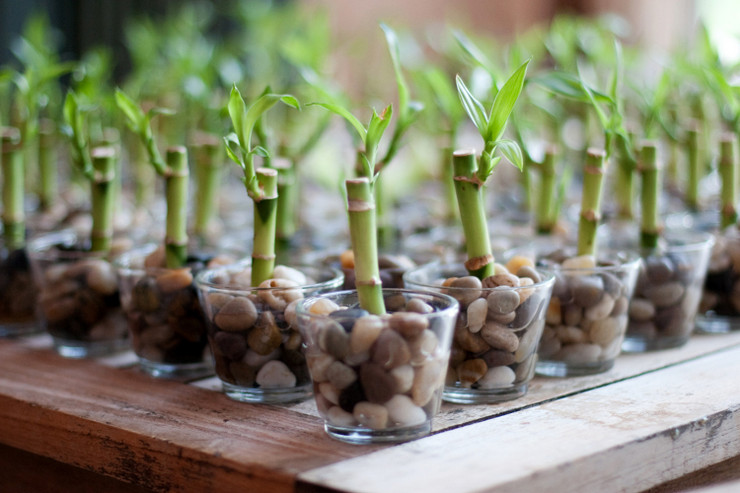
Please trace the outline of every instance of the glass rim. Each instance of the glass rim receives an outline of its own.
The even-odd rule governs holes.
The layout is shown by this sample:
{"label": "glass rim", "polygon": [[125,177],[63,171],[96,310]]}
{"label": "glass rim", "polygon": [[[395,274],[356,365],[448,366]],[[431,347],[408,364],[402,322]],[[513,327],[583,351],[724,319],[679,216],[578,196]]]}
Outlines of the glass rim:
{"label": "glass rim", "polygon": [[262,292],[280,290],[313,290],[317,289],[338,287],[342,285],[344,281],[344,274],[338,269],[328,266],[294,265],[286,266],[300,271],[301,268],[312,269],[318,272],[324,271],[333,274],[333,277],[323,281],[317,281],[310,284],[301,284],[294,286],[252,287],[247,287],[228,284],[216,283],[205,279],[205,277],[242,265],[250,265],[250,259],[244,259],[227,265],[222,265],[202,270],[195,276],[194,281],[195,286],[199,289],[207,289],[210,291],[222,292],[234,295],[246,295],[256,292]]}
{"label": "glass rim", "polygon": [[[28,241],[26,250],[30,258],[41,260],[52,260],[69,261],[85,259],[96,259],[109,260],[109,256],[110,252],[102,251],[94,251],[84,247],[83,238],[75,231],[71,229],[64,229],[58,231],[48,232],[40,234],[32,238]],[[75,248],[70,250],[57,249],[53,248],[61,245],[67,246]]]}
{"label": "glass rim", "polygon": [[[383,294],[411,294],[434,298],[447,303],[447,306],[437,311],[426,313],[419,313],[424,316],[432,316],[440,314],[452,309],[459,309],[459,302],[453,297],[446,294],[433,291],[402,288],[382,288]],[[326,299],[332,297],[343,297],[351,295],[358,296],[358,292],[355,288],[349,290],[333,291],[324,293],[316,294],[302,299],[296,306],[296,315],[307,315],[312,318],[326,318],[328,315],[311,313],[306,309],[307,305],[311,305],[321,299]]]}
{"label": "glass rim", "polygon": [[[435,267],[440,269],[449,268],[453,269],[458,268],[467,273],[463,263],[454,263],[432,262],[408,270],[403,276],[404,284],[408,282],[416,286],[421,286],[426,288],[443,289],[452,292],[457,292],[472,289],[483,291],[489,291],[500,290],[500,286],[492,287],[476,287],[444,286],[437,284],[410,279],[414,274],[425,270],[429,270]],[[549,270],[540,268],[535,266],[534,268],[538,274],[543,274],[548,277],[532,284],[521,286],[505,286],[508,288],[516,291],[528,289],[535,289],[546,288],[550,284],[554,284],[555,280],[555,275]]]}

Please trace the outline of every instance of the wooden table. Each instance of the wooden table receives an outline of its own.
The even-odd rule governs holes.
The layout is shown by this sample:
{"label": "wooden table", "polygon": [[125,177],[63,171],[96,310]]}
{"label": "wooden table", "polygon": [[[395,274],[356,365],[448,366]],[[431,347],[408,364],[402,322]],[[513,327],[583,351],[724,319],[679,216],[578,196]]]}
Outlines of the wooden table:
{"label": "wooden table", "polygon": [[[677,491],[688,485],[716,483],[720,479],[740,479],[740,333],[696,336],[683,348],[639,355],[622,355],[612,371],[596,376],[561,379],[535,378],[526,397],[505,403],[488,405],[443,405],[431,436],[400,445],[355,446],[337,442],[326,435],[312,401],[290,406],[251,405],[232,401],[219,392],[219,382],[214,378],[189,383],[154,379],[138,371],[132,353],[94,361],[68,360],[55,355],[46,336],[0,341],[0,473],[0,491],[208,492],[448,492],[602,492]],[[714,487],[731,491],[734,483]]]}

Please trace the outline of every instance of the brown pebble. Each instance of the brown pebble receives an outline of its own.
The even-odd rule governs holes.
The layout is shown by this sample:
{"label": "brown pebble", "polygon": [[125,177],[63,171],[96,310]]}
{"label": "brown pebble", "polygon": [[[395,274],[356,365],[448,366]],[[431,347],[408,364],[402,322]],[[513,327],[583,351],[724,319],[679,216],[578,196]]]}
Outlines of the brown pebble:
{"label": "brown pebble", "polygon": [[178,290],[187,288],[192,284],[193,278],[189,268],[181,268],[179,269],[169,269],[157,275],[156,280],[157,284],[162,292],[166,294],[174,292]]}
{"label": "brown pebble", "polygon": [[428,318],[424,317],[422,314],[410,312],[396,312],[389,317],[388,322],[391,328],[399,333],[406,339],[411,339],[416,337],[422,333],[428,326]]}
{"label": "brown pebble", "polygon": [[262,312],[259,318],[259,322],[252,328],[247,337],[247,341],[250,348],[258,354],[263,355],[267,355],[279,347],[282,341],[282,337],[279,329],[274,322],[274,318],[270,312]]}
{"label": "brown pebble", "polygon": [[378,337],[373,347],[371,359],[386,369],[391,369],[406,364],[410,361],[411,355],[408,345],[404,339],[396,332],[392,330],[384,330]]}
{"label": "brown pebble", "polygon": [[360,367],[360,381],[366,397],[368,401],[380,404],[384,403],[391,399],[396,393],[396,381],[395,377],[383,369],[381,365],[370,362],[367,362]]}
{"label": "brown pebble", "polygon": [[234,332],[246,330],[253,326],[258,317],[257,310],[253,303],[247,297],[234,297],[220,309],[214,318],[214,322],[221,330]]}
{"label": "brown pebble", "polygon": [[492,348],[499,349],[514,353],[517,349],[519,344],[519,340],[515,333],[497,324],[491,323],[487,323],[480,332],[481,336]]}
{"label": "brown pebble", "polygon": [[467,387],[470,386],[484,376],[488,369],[487,365],[483,359],[478,358],[466,360],[457,367],[457,377],[461,384]]}

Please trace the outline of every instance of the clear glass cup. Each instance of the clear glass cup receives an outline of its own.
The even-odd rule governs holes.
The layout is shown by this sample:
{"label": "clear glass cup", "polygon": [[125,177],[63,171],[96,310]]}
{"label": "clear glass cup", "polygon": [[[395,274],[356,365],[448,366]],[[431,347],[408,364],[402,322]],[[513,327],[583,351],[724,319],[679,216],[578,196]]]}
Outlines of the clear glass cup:
{"label": "clear glass cup", "polygon": [[545,317],[546,324],[538,349],[537,375],[560,377],[588,375],[607,371],[612,368],[621,350],[628,324],[628,310],[641,262],[640,257],[632,252],[601,250],[598,257],[588,256],[577,256],[565,249],[539,257],[538,264],[541,268],[553,272],[555,279],[552,295]]}
{"label": "clear glass cup", "polygon": [[303,342],[295,318],[295,307],[301,299],[328,291],[336,291],[343,284],[343,275],[338,270],[326,267],[300,266],[294,269],[278,265],[275,270],[276,278],[266,281],[254,288],[250,286],[250,262],[246,261],[202,271],[196,276],[195,283],[208,326],[208,336],[217,375],[221,381],[224,393],[234,400],[261,403],[278,403],[304,400],[312,395],[312,386],[303,352]]}
{"label": "clear glass cup", "polygon": [[191,266],[174,269],[147,266],[146,259],[157,250],[157,245],[151,244],[127,252],[116,258],[115,263],[119,273],[121,304],[128,320],[128,328],[133,349],[138,357],[140,368],[147,373],[156,377],[182,379],[197,378],[213,374],[213,365],[208,344],[206,323],[193,279],[193,270],[205,268],[204,259],[194,261]]}
{"label": "clear glass cup", "polygon": [[34,281],[30,262],[26,248],[9,248],[0,234],[0,337],[15,337],[39,332],[43,329],[37,320],[36,311],[38,292]]}
{"label": "clear glass cup", "polygon": [[724,333],[740,329],[740,230],[734,225],[715,235],[715,242],[710,255],[702,298],[699,307],[696,322],[696,331],[707,333]]}
{"label": "clear glass cup", "polygon": [[396,289],[382,289],[388,315],[380,316],[370,315],[360,309],[356,291],[340,291],[303,299],[296,307],[299,328],[306,345],[306,357],[313,384],[317,408],[324,421],[325,431],[334,439],[357,444],[406,441],[430,434],[432,427],[432,419],[439,409],[452,338],[459,305],[454,298],[438,293]]}
{"label": "clear glass cup", "polygon": [[443,396],[444,401],[459,403],[486,403],[510,400],[524,395],[533,376],[537,358],[536,351],[545,324],[545,315],[554,283],[554,274],[537,271],[530,266],[525,270],[520,268],[517,275],[505,272],[499,267],[496,275],[481,281],[469,275],[462,264],[448,264],[432,263],[407,272],[403,278],[408,289],[431,290],[447,294],[458,300],[460,307]]}
{"label": "clear glass cup", "polygon": [[694,330],[696,317],[702,295],[710,254],[715,240],[712,234],[696,230],[682,229],[664,232],[658,249],[642,254],[642,265],[629,311],[629,324],[622,350],[628,352],[639,352],[679,347],[685,344]]}
{"label": "clear glass cup", "polygon": [[60,355],[71,358],[98,357],[130,348],[126,321],[120,302],[117,272],[105,253],[88,251],[85,240],[83,240],[70,230],[41,235],[29,242],[28,251],[39,293],[38,304],[40,321],[47,332],[52,336],[54,347]]}

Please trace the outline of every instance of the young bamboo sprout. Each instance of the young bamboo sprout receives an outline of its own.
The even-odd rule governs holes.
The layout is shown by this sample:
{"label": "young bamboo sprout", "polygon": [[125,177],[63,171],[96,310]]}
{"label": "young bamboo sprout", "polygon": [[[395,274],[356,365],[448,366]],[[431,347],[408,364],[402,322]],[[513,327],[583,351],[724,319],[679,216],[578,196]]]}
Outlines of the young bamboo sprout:
{"label": "young bamboo sprout", "polygon": [[606,151],[590,148],[587,152],[586,163],[583,176],[583,191],[578,233],[578,255],[596,255],[596,233],[600,218],[604,166],[606,158]]}
{"label": "young bamboo sprout", "polygon": [[553,232],[558,219],[558,212],[556,186],[556,171],[555,162],[557,155],[557,150],[554,146],[550,146],[546,151],[543,161],[539,166],[541,180],[540,183],[540,194],[537,205],[537,232],[540,234],[548,234]]}
{"label": "young bamboo sprout", "polygon": [[188,240],[186,219],[187,215],[188,179],[187,150],[183,147],[174,147],[169,149],[167,153],[167,162],[163,160],[157,147],[151,127],[151,118],[157,114],[169,112],[167,110],[154,108],[145,113],[136,103],[120,90],[116,90],[116,102],[119,108],[126,116],[128,125],[140,139],[146,148],[149,161],[156,172],[165,179],[167,211],[166,216],[166,231],[165,242],[166,268],[179,268],[185,265],[187,258],[187,246]]}
{"label": "young bamboo sprout", "polygon": [[737,222],[738,216],[736,207],[737,195],[736,170],[734,147],[734,136],[731,132],[723,135],[720,144],[720,153],[719,170],[721,177],[722,184],[721,197],[721,230]]}
{"label": "young bamboo sprout", "polygon": [[90,251],[99,251],[106,252],[110,251],[113,237],[113,221],[115,209],[116,183],[116,152],[114,147],[95,147],[91,151],[93,173],[91,184],[91,210],[92,218],[91,241]]}
{"label": "young bamboo sprout", "polygon": [[221,141],[214,136],[206,134],[199,134],[194,145],[194,162],[196,178],[195,215],[193,232],[202,242],[208,237],[210,225],[215,215],[218,198],[218,194],[222,171],[222,150]]}
{"label": "young bamboo sprout", "polygon": [[20,131],[13,127],[4,127],[2,131],[1,139],[2,143],[2,197],[3,209],[2,218],[4,239],[8,251],[18,250],[25,245],[24,183],[24,170]]}
{"label": "young bamboo sprout", "polygon": [[347,193],[349,224],[351,242],[355,260],[355,282],[361,307],[372,314],[380,315],[385,313],[385,306],[382,294],[382,284],[380,278],[378,262],[376,216],[371,182],[367,177],[349,179],[345,181]]}
{"label": "young bamboo sprout", "polygon": [[38,152],[39,170],[40,175],[39,180],[39,206],[41,210],[46,212],[51,210],[57,199],[58,191],[57,168],[56,143],[56,128],[53,120],[43,119],[39,125],[39,148]]}
{"label": "young bamboo sprout", "polygon": [[254,232],[251,277],[252,286],[259,286],[263,281],[272,278],[275,260],[276,224],[278,195],[277,188],[277,170],[265,168],[255,169],[254,159],[255,155],[268,156],[268,150],[258,146],[253,147],[251,140],[255,126],[263,114],[279,102],[300,110],[299,102],[291,95],[270,93],[268,88],[251,106],[247,106],[235,85],[231,92],[228,109],[235,132],[225,138],[227,155],[242,168],[244,175],[243,181],[248,195],[254,202]]}
{"label": "young bamboo sprout", "polygon": [[278,174],[277,194],[278,198],[277,211],[276,238],[285,246],[295,234],[297,229],[297,218],[298,186],[295,165],[291,160],[284,158],[272,159],[272,168],[276,170]]}
{"label": "young bamboo sprout", "polygon": [[468,257],[466,268],[470,274],[483,279],[493,274],[494,264],[483,204],[482,191],[485,183],[502,157],[494,154],[499,150],[513,164],[521,170],[523,165],[522,151],[516,142],[502,138],[504,133],[507,121],[522,90],[529,60],[516,70],[496,94],[490,112],[486,113],[482,105],[472,94],[458,75],[456,79],[459,97],[467,113],[477,128],[484,141],[484,149],[476,161],[474,153],[469,151],[454,152],[453,159],[455,187],[467,245]]}
{"label": "young bamboo sprout", "polygon": [[642,214],[640,243],[643,249],[650,250],[657,248],[660,235],[659,228],[659,222],[658,201],[660,186],[659,169],[657,158],[657,148],[655,142],[650,141],[643,143],[640,155],[640,171],[642,178],[642,185],[641,202]]}
{"label": "young bamboo sprout", "polygon": [[688,208],[692,211],[699,211],[699,182],[701,174],[700,151],[700,140],[698,123],[694,121],[686,131],[687,171],[685,198]]}

